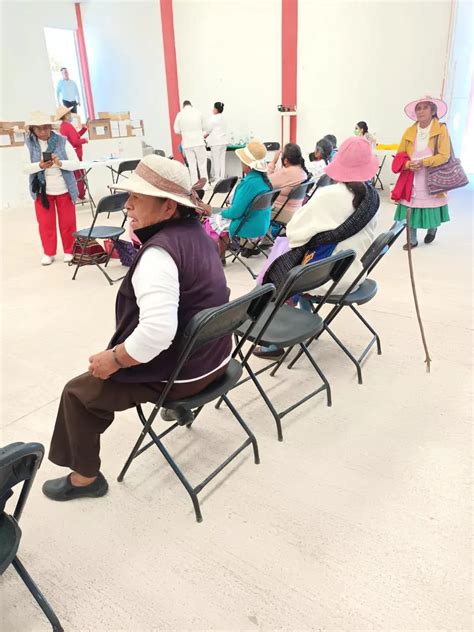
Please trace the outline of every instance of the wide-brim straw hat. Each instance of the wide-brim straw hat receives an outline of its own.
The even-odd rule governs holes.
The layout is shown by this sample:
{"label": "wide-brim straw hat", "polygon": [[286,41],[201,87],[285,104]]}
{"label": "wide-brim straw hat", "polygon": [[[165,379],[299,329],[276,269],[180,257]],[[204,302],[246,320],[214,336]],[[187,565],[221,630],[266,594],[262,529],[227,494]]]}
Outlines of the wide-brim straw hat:
{"label": "wide-brim straw hat", "polygon": [[208,212],[209,207],[201,202],[196,190],[204,185],[205,180],[201,179],[192,187],[188,170],[181,162],[152,154],[143,158],[129,178],[118,185],[114,185],[114,189],[127,192],[173,200],[182,205],[196,210],[201,213]]}
{"label": "wide-brim straw hat", "polygon": [[56,111],[55,117],[54,117],[56,121],[57,121],[61,120],[64,116],[72,111],[73,107],[59,106]]}
{"label": "wide-brim straw hat", "polygon": [[405,106],[404,110],[407,116],[411,119],[415,121],[417,120],[416,112],[415,109],[418,104],[424,102],[431,102],[436,106],[437,110],[437,114],[438,118],[442,118],[446,115],[448,108],[447,104],[441,99],[435,98],[427,95],[409,103]]}
{"label": "wide-brim straw hat", "polygon": [[25,129],[29,129],[30,127],[37,126],[50,125],[56,127],[58,122],[51,120],[51,116],[41,111],[35,111],[30,114],[25,122]]}
{"label": "wide-brim straw hat", "polygon": [[371,144],[363,138],[359,137],[351,137],[342,143],[332,162],[325,168],[325,172],[329,177],[338,182],[364,182],[372,179],[377,172],[379,165],[379,159],[373,154]]}
{"label": "wide-brim straw hat", "polygon": [[256,139],[252,139],[246,146],[247,147],[235,150],[235,153],[241,162],[253,169],[262,172],[267,172],[267,164],[265,160],[267,153],[265,145]]}

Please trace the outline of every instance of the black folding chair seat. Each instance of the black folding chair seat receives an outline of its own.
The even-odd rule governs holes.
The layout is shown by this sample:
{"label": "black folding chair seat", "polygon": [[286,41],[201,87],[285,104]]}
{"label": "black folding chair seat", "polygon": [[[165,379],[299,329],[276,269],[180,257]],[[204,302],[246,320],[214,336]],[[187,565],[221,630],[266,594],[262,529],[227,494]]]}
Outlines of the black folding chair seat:
{"label": "black folding chair seat", "polygon": [[[143,429],[118,477],[118,482],[122,481],[132,461],[153,445],[160,451],[188,493],[192,501],[197,522],[202,522],[202,517],[198,496],[205,486],[238,456],[245,448],[252,447],[255,464],[259,463],[258,445],[255,437],[227,395],[237,384],[242,374],[242,365],[236,358],[246,340],[246,336],[242,337],[234,352],[224,375],[195,396],[178,400],[169,400],[167,396],[188,358],[196,353],[206,344],[232,334],[248,319],[255,322],[274,294],[274,285],[269,284],[256,288],[247,294],[224,305],[203,310],[193,317],[182,334],[180,355],[177,363],[163,391],[157,400],[150,415],[146,418],[141,405],[137,405],[136,409]],[[152,426],[158,412],[162,408],[193,410],[194,420],[184,423],[190,429],[204,406],[218,398],[222,399],[247,436],[243,443],[202,481],[196,485],[191,484],[165,446],[162,439],[172,431],[183,425],[177,421],[158,435]],[[141,446],[147,435],[151,439],[145,446]]]}
{"label": "black folding chair seat", "polygon": [[73,235],[75,237],[80,237],[94,239],[116,239],[125,232],[125,228],[120,227],[100,226],[95,226],[91,232],[88,228],[77,230]]}
{"label": "black folding chair seat", "polygon": [[345,296],[343,295],[335,295],[331,296],[327,299],[327,303],[334,304],[349,305],[353,304],[362,305],[368,302],[374,298],[377,292],[377,284],[375,280],[369,279],[365,279],[361,285],[357,289]]}
{"label": "black folding chair seat", "polygon": [[16,521],[5,513],[0,515],[0,575],[2,575],[14,559],[18,550],[21,538],[21,530]]}
{"label": "black folding chair seat", "polygon": [[[297,343],[302,339],[308,339],[320,332],[324,326],[323,320],[319,315],[306,310],[298,309],[289,305],[282,305],[278,311],[269,323],[262,335],[262,330],[265,326],[274,307],[271,303],[264,311],[261,317],[247,337],[250,341],[259,340],[259,344],[268,345],[273,344],[281,348],[292,346]],[[242,328],[239,328],[238,334],[243,335],[247,333],[250,324],[246,323]]]}
{"label": "black folding chair seat", "polygon": [[[37,443],[27,443],[17,442],[0,448],[0,576],[9,571],[10,566],[14,568],[49,621],[54,632],[64,632],[61,624],[52,608],[18,557],[17,552],[23,535],[18,523],[21,517],[38,469],[44,456],[44,446]],[[7,513],[6,508],[8,501],[14,494],[13,489],[17,486],[22,486],[13,515]],[[14,604],[21,608],[21,598],[19,594]]]}
{"label": "black folding chair seat", "polygon": [[225,373],[222,377],[211,384],[195,396],[189,398],[178,400],[166,400],[162,407],[174,410],[180,408],[187,410],[199,408],[217,399],[228,392],[235,387],[242,375],[243,371],[241,364],[234,359],[231,359]]}

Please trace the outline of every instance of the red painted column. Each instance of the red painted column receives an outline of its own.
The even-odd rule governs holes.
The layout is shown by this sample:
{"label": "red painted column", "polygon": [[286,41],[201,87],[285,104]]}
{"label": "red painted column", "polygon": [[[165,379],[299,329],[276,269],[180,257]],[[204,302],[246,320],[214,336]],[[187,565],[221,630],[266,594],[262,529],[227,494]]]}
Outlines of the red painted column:
{"label": "red painted column", "polygon": [[173,4],[172,0],[160,0],[162,30],[166,80],[167,88],[170,130],[172,142],[173,155],[175,159],[182,159],[178,146],[180,142],[180,136],[174,133],[173,128],[175,118],[180,109],[179,90],[177,66],[174,29],[173,10]]}
{"label": "red painted column", "polygon": [[89,118],[94,119],[95,117],[95,112],[92,92],[87,55],[81,12],[81,6],[78,1],[75,5],[77,24],[77,38],[79,55],[79,59],[81,70],[86,101],[87,111]]}
{"label": "red painted column", "polygon": [[[298,34],[298,0],[282,0],[282,104],[296,107],[297,103],[297,56]],[[290,117],[290,142],[296,143],[297,115]]]}

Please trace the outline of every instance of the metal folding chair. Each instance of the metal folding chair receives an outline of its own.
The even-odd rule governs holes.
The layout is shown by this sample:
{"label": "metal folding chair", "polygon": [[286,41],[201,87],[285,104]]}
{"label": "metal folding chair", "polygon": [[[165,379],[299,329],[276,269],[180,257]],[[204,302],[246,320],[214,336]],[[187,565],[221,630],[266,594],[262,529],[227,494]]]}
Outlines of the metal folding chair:
{"label": "metal folding chair", "polygon": [[245,224],[251,213],[271,209],[275,200],[281,192],[281,189],[275,189],[256,196],[251,203],[245,212],[240,222],[232,240],[229,241],[227,248],[229,252],[224,258],[232,258],[232,263],[237,260],[243,265],[254,279],[258,277],[242,258],[242,250],[250,243],[257,250],[266,257],[268,257],[267,253],[260,247],[259,242],[265,237],[263,236],[254,240],[243,238],[243,243],[240,243],[239,232]]}
{"label": "metal folding chair", "polygon": [[329,186],[335,183],[327,174],[323,174],[315,183],[308,192],[306,202],[307,202],[311,199],[318,189],[322,187]]}
{"label": "metal folding chair", "polygon": [[239,177],[235,176],[233,177],[229,177],[218,181],[214,187],[212,194],[210,198],[207,202],[210,206],[213,199],[216,194],[226,194],[226,195],[219,208],[223,208],[226,204],[231,192],[237,183]]}
{"label": "metal folding chair", "polygon": [[[281,420],[286,415],[322,391],[326,392],[328,406],[332,405],[331,389],[327,379],[308,349],[308,342],[323,330],[324,322],[318,312],[339,282],[352,263],[355,257],[354,251],[348,250],[309,265],[301,265],[291,269],[273,301],[265,309],[255,325],[250,321],[238,329],[237,336],[245,337],[253,343],[246,355],[240,354],[242,364],[250,377],[239,382],[239,385],[251,379],[269,409],[276,423],[278,440],[283,441]],[[250,366],[249,359],[254,349],[258,344],[275,345],[281,348],[299,346],[322,381],[322,385],[282,411],[278,412],[257,376],[276,366],[276,361],[255,372]],[[292,297],[322,286],[330,281],[330,287],[314,312],[298,309],[286,303]],[[220,406],[220,399],[216,406]]]}
{"label": "metal folding chair", "polygon": [[129,177],[123,174],[128,173],[132,173],[136,168],[140,161],[139,158],[135,160],[131,160],[123,161],[119,164],[115,173],[115,178],[113,171],[112,174],[113,184],[117,184],[120,177],[125,177],[125,178]]}
{"label": "metal folding chair", "polygon": [[[56,614],[18,557],[17,553],[21,539],[22,533],[18,523],[22,514],[37,472],[44,455],[44,446],[38,443],[26,443],[18,442],[6,446],[0,449],[0,576],[12,565],[49,621],[54,632],[63,632],[63,628]],[[6,501],[13,495],[13,488],[22,483],[21,491],[13,515],[6,513],[5,508]]]}
{"label": "metal folding chair", "polygon": [[273,225],[278,224],[278,230],[276,234],[273,234],[270,227],[269,234],[266,235],[273,241],[277,238],[286,226],[287,223],[278,219],[282,217],[288,203],[292,201],[303,201],[307,195],[308,187],[312,186],[313,182],[312,180],[308,180],[293,187],[283,204],[279,209],[272,209],[272,215],[271,222]]}
{"label": "metal folding chair", "polygon": [[275,141],[271,141],[273,142],[265,142],[263,143],[267,151],[278,151],[280,148],[281,147],[279,142]]}
{"label": "metal folding chair", "polygon": [[[75,280],[79,269],[81,267],[86,248],[90,241],[96,239],[111,239],[113,243],[103,267],[100,263],[94,261],[94,265],[102,272],[107,279],[110,285],[124,278],[125,275],[117,279],[112,279],[107,273],[106,268],[115,249],[116,242],[125,230],[124,226],[127,218],[124,207],[129,195],[127,192],[121,192],[104,197],[99,202],[94,212],[93,222],[90,227],[76,231],[73,235],[76,239],[74,246],[73,257],[78,247],[78,243],[77,238],[85,239],[85,242],[81,242],[80,246],[82,250],[73,275],[72,280]],[[95,226],[99,215],[106,213],[109,215],[115,212],[122,212],[124,217],[120,227],[114,226]],[[70,265],[75,265],[72,261]]]}
{"label": "metal folding chair", "polygon": [[378,169],[376,174],[373,178],[372,180],[372,184],[375,188],[377,185],[378,182],[381,190],[385,190],[380,176],[387,156],[385,155],[384,155]]}
{"label": "metal folding chair", "polygon": [[163,157],[166,157],[166,154],[164,150],[157,149],[153,151],[153,154]]}
{"label": "metal folding chair", "polygon": [[[259,456],[256,438],[229,399],[227,394],[238,382],[242,375],[242,366],[237,357],[248,336],[243,335],[233,354],[225,374],[197,395],[186,399],[172,401],[168,399],[168,394],[179,375],[188,357],[198,352],[205,345],[225,336],[232,335],[245,321],[256,322],[274,294],[274,285],[268,284],[257,288],[245,295],[225,305],[205,310],[197,314],[189,323],[183,335],[181,351],[178,362],[171,376],[148,418],[144,414],[141,405],[135,406],[143,428],[137,441],[118,477],[118,481],[122,481],[132,461],[154,444],[157,447],[191,497],[197,522],[202,521],[198,495],[207,484],[228,465],[247,447],[252,446],[255,464],[259,464]],[[248,437],[243,443],[202,481],[193,487],[161,441],[165,436],[181,425],[177,422],[158,435],[151,427],[161,407],[174,410],[193,410],[195,420],[204,406],[221,397]],[[147,434],[151,439],[145,446],[141,447]],[[189,429],[194,421],[185,424]]]}
{"label": "metal folding chair", "polygon": [[[390,230],[378,236],[361,258],[362,270],[347,290],[341,295],[334,294],[328,297],[325,302],[334,306],[324,320],[324,329],[353,363],[356,368],[359,384],[363,383],[361,366],[372,347],[376,345],[378,355],[382,354],[380,336],[362,315],[356,307],[367,303],[373,299],[377,293],[378,289],[377,283],[373,280],[368,278],[361,282],[378,264],[403,231],[405,227],[404,223],[395,223]],[[329,326],[344,307],[348,307],[352,311],[371,333],[372,338],[357,359],[351,352],[335,334]],[[302,354],[299,352],[287,367],[292,368]],[[290,348],[278,362],[278,366],[274,370],[274,374],[291,350]],[[312,302],[317,305],[316,309],[319,310],[320,297],[311,297]],[[321,335],[322,331],[313,337],[310,343]]]}

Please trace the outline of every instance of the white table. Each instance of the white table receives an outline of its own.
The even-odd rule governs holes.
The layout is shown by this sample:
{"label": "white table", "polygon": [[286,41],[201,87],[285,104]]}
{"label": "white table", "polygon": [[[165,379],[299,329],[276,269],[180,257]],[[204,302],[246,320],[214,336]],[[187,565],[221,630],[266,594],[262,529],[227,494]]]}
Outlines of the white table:
{"label": "white table", "polygon": [[[96,169],[106,167],[110,171],[111,177],[111,183],[104,186],[112,186],[118,182],[118,167],[123,162],[131,160],[140,160],[141,156],[124,156],[120,157],[114,157],[85,161],[80,162],[80,168],[85,172],[83,177],[88,195],[88,200],[90,204],[92,213],[94,213],[94,209],[96,205],[92,195],[90,182],[92,173]],[[105,189],[100,197],[110,194],[110,189]]]}

